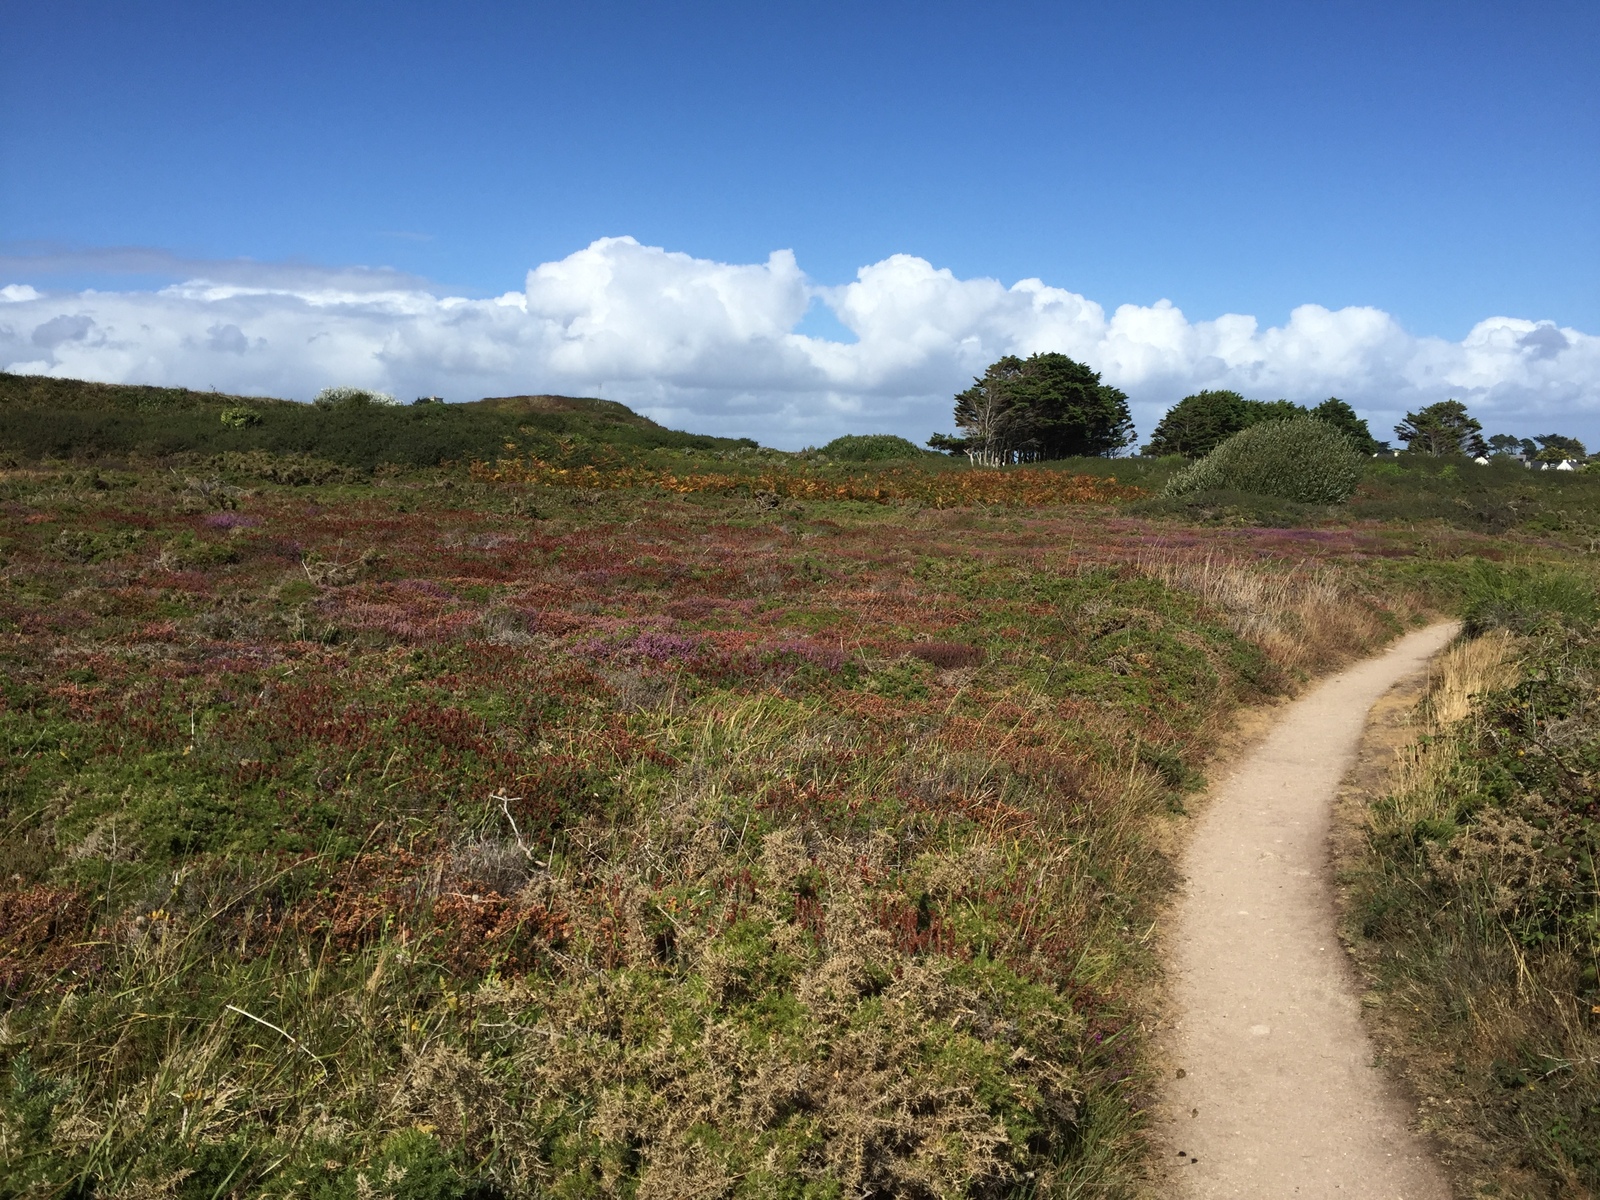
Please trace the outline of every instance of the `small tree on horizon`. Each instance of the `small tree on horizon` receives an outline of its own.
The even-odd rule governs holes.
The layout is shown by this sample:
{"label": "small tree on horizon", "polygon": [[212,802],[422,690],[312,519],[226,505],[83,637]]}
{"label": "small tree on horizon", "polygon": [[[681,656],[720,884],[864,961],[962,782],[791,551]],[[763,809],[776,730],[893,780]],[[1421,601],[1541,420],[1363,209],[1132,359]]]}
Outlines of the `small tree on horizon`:
{"label": "small tree on horizon", "polygon": [[1151,442],[1140,450],[1144,456],[1182,455],[1197,460],[1240,431],[1266,421],[1289,420],[1311,415],[1340,430],[1361,453],[1370,454],[1387,446],[1373,439],[1365,421],[1344,401],[1332,396],[1312,410],[1286,399],[1267,401],[1250,400],[1233,390],[1206,390],[1186,396],[1165,413],[1152,434]]}
{"label": "small tree on horizon", "polygon": [[1061,353],[1045,352],[1024,360],[1012,355],[1001,358],[955,398],[954,420],[962,436],[933,435],[927,443],[934,449],[967,454],[974,464],[991,466],[1076,456],[1108,456],[1132,443],[1135,435],[1124,392],[1102,382],[1099,373]]}
{"label": "small tree on horizon", "polygon": [[1446,400],[1429,405],[1414,413],[1407,413],[1404,421],[1395,427],[1396,436],[1412,451],[1435,457],[1461,455],[1472,457],[1487,455],[1488,448],[1483,439],[1481,423],[1470,416],[1464,404],[1455,400]]}

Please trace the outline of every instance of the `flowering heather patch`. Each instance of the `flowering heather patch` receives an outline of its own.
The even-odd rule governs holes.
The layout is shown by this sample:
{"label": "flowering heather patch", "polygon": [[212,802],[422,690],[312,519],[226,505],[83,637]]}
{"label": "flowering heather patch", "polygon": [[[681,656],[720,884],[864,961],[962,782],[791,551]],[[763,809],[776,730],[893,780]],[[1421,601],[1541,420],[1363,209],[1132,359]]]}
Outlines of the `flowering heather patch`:
{"label": "flowering heather patch", "polygon": [[791,661],[801,664],[817,666],[831,672],[837,672],[845,666],[846,654],[842,644],[836,645],[824,644],[808,639],[789,639],[772,646],[767,652],[769,662]]}
{"label": "flowering heather patch", "polygon": [[[1138,1176],[1150,928],[1172,876],[1160,846],[1232,708],[1365,651],[1409,618],[1428,578],[1393,529],[1198,532],[1132,519],[1105,505],[1128,490],[1055,472],[904,472],[845,478],[550,474],[524,464],[519,473],[381,478],[366,486],[245,483],[226,512],[203,517],[163,473],[128,473],[112,491],[79,488],[66,470],[0,476],[0,806],[8,854],[0,900],[0,1063],[19,1084],[0,1100],[4,1185],[20,1194],[349,1195],[398,1154],[449,1181],[438,1194],[566,1195],[1010,1195],[1076,1188],[1114,1195]],[[1456,553],[1500,544],[1457,534]]]}
{"label": "flowering heather patch", "polygon": [[591,639],[574,647],[576,652],[598,658],[641,659],[656,663],[665,663],[671,660],[687,660],[693,658],[701,647],[702,638],[678,635],[651,630],[644,630],[615,641]]}
{"label": "flowering heather patch", "polygon": [[204,524],[207,528],[216,529],[251,528],[261,524],[259,519],[233,511],[224,511],[212,514],[204,518]]}
{"label": "flowering heather patch", "polygon": [[911,502],[941,509],[986,505],[1025,507],[1108,503],[1143,496],[1143,489],[1109,478],[1040,468],[929,470],[903,466],[857,476],[822,475],[796,471],[738,474],[722,472],[677,473],[641,467],[588,465],[561,467],[535,459],[512,458],[473,465],[473,477],[500,484],[587,489],[650,488],[678,494],[703,493],[722,496],[819,501]]}

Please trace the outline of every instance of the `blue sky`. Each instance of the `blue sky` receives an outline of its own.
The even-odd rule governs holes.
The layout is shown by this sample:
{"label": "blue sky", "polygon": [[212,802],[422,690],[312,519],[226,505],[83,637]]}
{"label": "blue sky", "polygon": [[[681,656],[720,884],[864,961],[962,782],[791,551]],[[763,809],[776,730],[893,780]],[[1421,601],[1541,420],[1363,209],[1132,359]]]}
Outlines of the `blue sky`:
{"label": "blue sky", "polygon": [[[1600,5],[1284,4],[448,5],[65,3],[8,6],[0,100],[0,280],[60,300],[89,287],[136,294],[190,277],[219,278],[241,257],[301,272],[389,266],[432,294],[484,298],[523,288],[525,272],[617,235],[711,264],[764,264],[773,250],[792,249],[812,296],[796,333],[858,338],[827,294],[894,255],[913,255],[961,280],[1038,278],[1113,311],[1169,299],[1191,323],[1239,312],[1280,328],[1299,305],[1375,307],[1410,337],[1458,342],[1497,315],[1600,334]],[[629,380],[602,368],[591,386],[689,413],[717,376]],[[1597,386],[1578,377],[1537,401],[1586,425]],[[715,423],[763,387],[761,372],[725,384]],[[139,367],[105,361],[104,372],[199,370],[152,351]],[[1168,371],[1137,401],[1168,403],[1187,380]],[[847,396],[840,420],[869,419]]]}

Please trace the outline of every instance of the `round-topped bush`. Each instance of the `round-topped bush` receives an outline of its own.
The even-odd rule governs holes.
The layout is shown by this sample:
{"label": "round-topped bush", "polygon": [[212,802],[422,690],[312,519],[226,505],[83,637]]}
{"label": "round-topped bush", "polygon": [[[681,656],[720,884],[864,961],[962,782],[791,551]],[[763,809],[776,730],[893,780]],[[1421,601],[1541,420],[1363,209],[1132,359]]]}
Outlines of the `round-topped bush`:
{"label": "round-topped bush", "polygon": [[921,458],[927,453],[906,438],[895,435],[880,434],[876,435],[846,435],[834,439],[820,449],[831,459],[846,462],[869,462]]}
{"label": "round-topped bush", "polygon": [[1340,430],[1312,416],[1263,422],[1235,433],[1190,467],[1172,478],[1165,490],[1168,495],[1177,496],[1218,489],[1259,494],[1313,504],[1338,504],[1347,501],[1359,482],[1366,462]]}

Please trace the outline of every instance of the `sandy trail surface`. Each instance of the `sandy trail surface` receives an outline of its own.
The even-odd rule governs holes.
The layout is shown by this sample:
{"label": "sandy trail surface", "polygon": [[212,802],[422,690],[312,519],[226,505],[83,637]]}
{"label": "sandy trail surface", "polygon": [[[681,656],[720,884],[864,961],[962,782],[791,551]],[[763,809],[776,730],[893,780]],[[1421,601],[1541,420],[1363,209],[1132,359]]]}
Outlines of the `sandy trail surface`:
{"label": "sandy trail surface", "polygon": [[1458,630],[1443,623],[1406,636],[1387,651],[1326,681],[1286,708],[1268,734],[1215,786],[1184,859],[1186,885],[1168,941],[1174,1017],[1163,1047],[1171,1067],[1163,1119],[1172,1194],[1196,1197],[1339,1197],[1343,1200],[1448,1200],[1450,1191],[1425,1144],[1409,1129],[1410,1108],[1374,1063],[1374,1050],[1361,1025],[1356,980],[1338,938],[1329,845],[1332,802],[1340,780],[1352,764],[1369,710],[1388,688],[1420,671]]}

